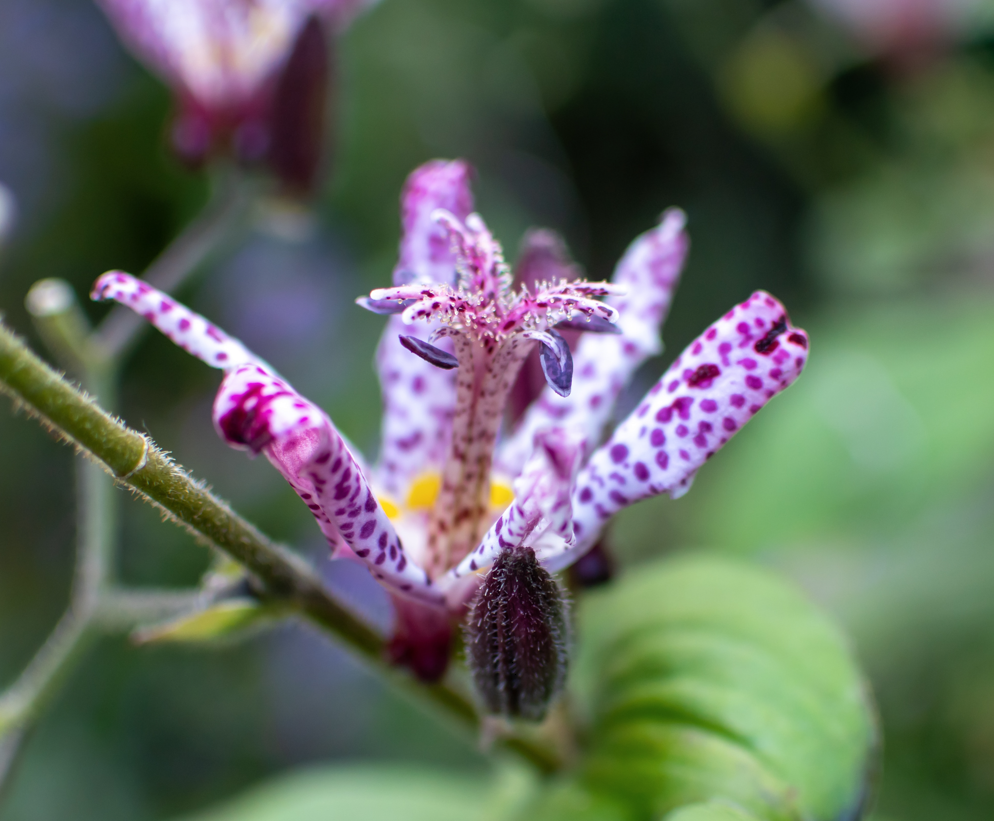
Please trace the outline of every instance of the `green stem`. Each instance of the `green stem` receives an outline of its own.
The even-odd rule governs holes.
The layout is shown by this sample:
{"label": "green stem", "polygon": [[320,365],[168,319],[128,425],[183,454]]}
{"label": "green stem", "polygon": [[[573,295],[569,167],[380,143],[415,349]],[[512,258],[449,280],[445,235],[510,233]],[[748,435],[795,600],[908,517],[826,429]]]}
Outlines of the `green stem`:
{"label": "green stem", "polygon": [[102,630],[116,632],[129,632],[140,626],[167,620],[192,611],[198,606],[204,593],[198,589],[179,590],[165,589],[136,589],[109,587],[101,595],[93,619]]}
{"label": "green stem", "polygon": [[[237,168],[217,168],[212,197],[204,211],[179,234],[145,270],[142,278],[151,285],[165,292],[173,292],[219,247],[244,220],[252,201],[252,185]],[[129,309],[116,306],[93,335],[93,346],[106,362],[117,362],[125,355],[137,339],[139,333],[147,324]]]}
{"label": "green stem", "polygon": [[[325,630],[406,691],[436,706],[463,728],[479,733],[481,720],[467,697],[443,683],[427,685],[401,674],[385,662],[383,636],[327,592],[309,565],[282,545],[276,545],[176,465],[146,437],[111,416],[27,349],[8,328],[0,323],[0,385],[52,430],[104,466],[115,478],[164,511],[167,516],[183,526],[201,542],[216,547],[254,573],[265,586],[269,594]],[[524,736],[508,736],[497,742],[525,758],[542,772],[550,772],[560,766],[557,754],[540,743]]]}
{"label": "green stem", "polygon": [[[77,508],[76,569],[70,607],[14,685],[0,699],[0,789],[8,778],[15,764],[28,730],[41,711],[51,700],[96,633],[93,621],[112,566],[114,506],[112,482],[98,465],[81,459],[76,466]],[[44,341],[68,370],[78,375],[91,390],[98,391],[109,385],[106,369],[94,358],[88,341],[90,328],[70,285],[62,280],[48,279],[34,284],[25,302]],[[5,724],[13,730],[3,733]]]}

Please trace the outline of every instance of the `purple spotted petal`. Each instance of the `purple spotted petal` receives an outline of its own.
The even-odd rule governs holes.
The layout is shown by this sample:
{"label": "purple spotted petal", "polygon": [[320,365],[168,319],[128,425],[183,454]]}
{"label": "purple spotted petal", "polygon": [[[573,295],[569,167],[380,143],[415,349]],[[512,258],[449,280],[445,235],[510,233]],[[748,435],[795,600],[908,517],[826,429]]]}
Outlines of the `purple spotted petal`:
{"label": "purple spotted petal", "polygon": [[571,495],[582,452],[582,441],[569,431],[553,428],[537,435],[533,452],[520,476],[514,482],[515,499],[483,538],[479,546],[448,574],[448,579],[455,579],[475,572],[490,565],[501,551],[511,548],[528,547],[533,549],[540,562],[549,561],[567,551],[573,542]]}
{"label": "purple spotted petal", "polygon": [[420,166],[408,176],[401,195],[402,236],[398,261],[394,273],[394,285],[422,282],[454,283],[456,275],[455,262],[448,230],[434,219],[433,215],[438,208],[447,211],[464,221],[473,210],[473,199],[469,184],[473,173],[471,166],[464,161],[433,160]]}
{"label": "purple spotted petal", "polygon": [[775,395],[790,385],[800,375],[808,356],[808,337],[804,331],[791,326],[784,307],[770,295],[759,290],[707,329],[673,364],[636,409],[593,456],[578,476],[573,502],[576,545],[558,566],[564,566],[595,543],[605,522],[622,507],[665,492],[675,499],[688,490],[697,470]]}
{"label": "purple spotted petal", "polygon": [[228,371],[214,403],[214,422],[219,433],[232,447],[265,454],[311,510],[328,541],[336,551],[344,542],[378,579],[394,592],[440,607],[445,603],[420,567],[412,563],[404,551],[389,519],[380,507],[354,457],[329,418],[319,408],[298,394],[262,361],[200,317],[139,280],[116,271],[100,277],[93,288],[94,299],[113,299],[145,316],[169,338],[209,364]]}
{"label": "purple spotted petal", "polygon": [[574,354],[574,378],[570,397],[561,397],[548,388],[528,411],[516,430],[502,446],[498,455],[498,465],[512,476],[520,469],[528,455],[535,432],[551,425],[561,425],[584,431],[588,452],[597,445],[619,395],[640,365],[661,349],[659,337],[689,247],[683,212],[672,208],[664,214],[660,225],[637,238],[631,245],[615,270],[613,282],[625,289],[625,294],[609,296],[607,302],[618,310],[620,335],[583,335]]}
{"label": "purple spotted petal", "polygon": [[571,259],[564,240],[556,232],[546,229],[531,229],[522,238],[517,262],[514,268],[514,283],[516,287],[524,286],[535,292],[539,283],[564,280],[571,281],[581,278],[581,271]]}
{"label": "purple spotted petal", "polygon": [[287,480],[312,512],[330,543],[344,541],[380,582],[392,590],[419,600],[440,605],[443,601],[423,572],[405,553],[391,523],[373,495],[365,477],[329,418],[317,407],[299,395],[288,385],[259,366],[246,365],[230,373],[222,385],[214,404],[214,421],[219,433],[232,446],[263,453]]}
{"label": "purple spotted petal", "polygon": [[[388,321],[377,351],[377,364],[384,406],[380,458],[376,474],[378,484],[392,494],[402,499],[409,482],[422,472],[441,469],[448,446],[456,396],[454,372],[443,370],[410,354],[400,342],[400,335],[415,337],[426,342],[437,327],[425,324],[406,325],[399,316],[392,316]],[[462,161],[435,160],[421,166],[409,175],[401,197],[403,233],[394,279],[395,284],[438,281],[449,283],[455,280],[455,262],[447,232],[431,219],[432,213],[441,206],[463,217],[471,212],[473,204],[469,183],[472,172],[470,166]]]}
{"label": "purple spotted petal", "polygon": [[97,301],[113,300],[131,309],[149,321],[174,343],[210,366],[227,370],[248,363],[264,363],[244,347],[241,342],[228,336],[202,317],[139,279],[120,271],[110,271],[96,279],[90,297]]}

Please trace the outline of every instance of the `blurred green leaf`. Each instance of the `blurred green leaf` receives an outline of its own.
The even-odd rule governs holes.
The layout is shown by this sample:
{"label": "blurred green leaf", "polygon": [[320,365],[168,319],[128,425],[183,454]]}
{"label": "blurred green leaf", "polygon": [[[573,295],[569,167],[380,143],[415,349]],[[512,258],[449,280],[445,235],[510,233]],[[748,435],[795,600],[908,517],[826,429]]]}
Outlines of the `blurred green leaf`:
{"label": "blurred green leaf", "polygon": [[765,819],[836,819],[862,801],[874,737],[873,720],[862,681],[844,639],[833,624],[792,587],[763,571],[727,559],[693,557],[651,565],[584,599],[579,610],[579,632],[583,639],[576,665],[577,690],[592,719],[589,749],[581,769],[587,786],[629,799],[644,817],[656,818],[686,804],[724,798]]}
{"label": "blurred green leaf", "polygon": [[605,795],[592,792],[574,779],[561,781],[544,790],[516,818],[520,821],[621,821],[632,821],[636,817],[631,810],[616,800]]}
{"label": "blurred green leaf", "polygon": [[487,782],[477,778],[454,776],[422,768],[395,766],[346,766],[300,772],[274,780],[226,804],[204,813],[186,817],[181,821],[347,821],[473,821],[486,819]]}
{"label": "blurred green leaf", "polygon": [[756,821],[756,817],[732,805],[722,802],[709,802],[685,807],[668,814],[663,821]]}
{"label": "blurred green leaf", "polygon": [[264,620],[273,616],[272,612],[261,605],[258,600],[250,598],[235,598],[217,602],[204,609],[189,613],[163,623],[138,629],[133,634],[134,640],[139,643],[162,642],[202,642],[230,638],[260,624]]}
{"label": "blurred green leaf", "polygon": [[700,473],[691,494],[675,503],[663,498],[630,508],[616,529],[614,541],[631,555],[658,552],[661,515],[685,543],[712,545],[747,551],[804,544],[849,544],[870,534],[897,533],[918,529],[928,510],[973,492],[994,465],[994,430],[987,411],[994,401],[994,382],[980,378],[994,358],[994,327],[990,297],[909,300],[831,313],[807,324],[812,340],[812,356],[801,380],[773,402]]}

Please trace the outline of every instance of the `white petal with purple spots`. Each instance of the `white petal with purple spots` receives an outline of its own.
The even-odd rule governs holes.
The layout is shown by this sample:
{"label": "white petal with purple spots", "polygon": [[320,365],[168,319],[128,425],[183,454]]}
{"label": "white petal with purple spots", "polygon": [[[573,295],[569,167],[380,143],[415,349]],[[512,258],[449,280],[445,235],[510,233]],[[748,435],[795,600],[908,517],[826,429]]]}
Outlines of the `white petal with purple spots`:
{"label": "white petal with purple spots", "polygon": [[808,338],[804,331],[791,326],[783,305],[761,290],[717,321],[681,354],[636,409],[593,456],[580,473],[573,499],[576,545],[553,564],[564,567],[595,543],[604,524],[619,510],[640,500],[666,492],[674,499],[686,492],[697,470],[775,395],[790,385],[800,375],[808,356]]}

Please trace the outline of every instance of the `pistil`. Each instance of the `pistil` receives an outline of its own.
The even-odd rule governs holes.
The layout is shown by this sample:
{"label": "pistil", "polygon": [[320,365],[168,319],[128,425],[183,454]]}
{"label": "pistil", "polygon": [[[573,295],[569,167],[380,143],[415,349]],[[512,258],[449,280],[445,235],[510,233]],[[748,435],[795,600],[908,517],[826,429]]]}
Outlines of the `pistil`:
{"label": "pistil", "polygon": [[490,526],[490,474],[497,436],[510,390],[525,359],[535,342],[517,334],[498,342],[490,336],[478,341],[463,333],[451,333],[459,363],[456,406],[449,452],[443,470],[441,488],[431,516],[429,531],[427,571],[431,577],[437,578],[456,565],[475,547]]}

